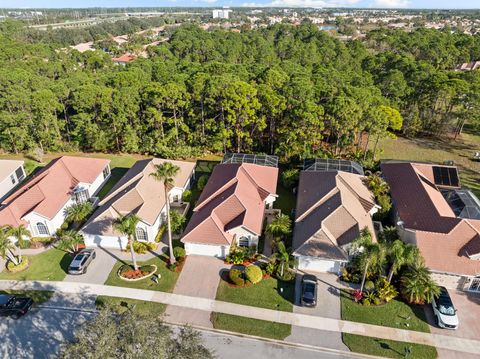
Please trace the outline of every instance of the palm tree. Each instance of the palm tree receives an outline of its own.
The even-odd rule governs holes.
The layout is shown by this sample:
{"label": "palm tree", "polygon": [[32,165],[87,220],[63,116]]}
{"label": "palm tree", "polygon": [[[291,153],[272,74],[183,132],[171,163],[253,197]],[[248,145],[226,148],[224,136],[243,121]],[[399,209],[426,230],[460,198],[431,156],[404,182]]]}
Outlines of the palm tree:
{"label": "palm tree", "polygon": [[30,239],[31,238],[31,234],[29,230],[23,225],[16,227],[11,226],[7,226],[7,235],[16,239],[17,240],[16,244],[19,262],[21,262],[22,258],[21,250],[20,245],[20,241],[24,240],[25,236],[26,237]]}
{"label": "palm tree", "polygon": [[168,194],[169,189],[173,186],[174,178],[180,169],[179,167],[169,162],[165,162],[162,164],[155,164],[155,172],[149,174],[158,181],[163,182],[164,186],[165,197],[166,203],[167,225],[168,230],[169,250],[169,258],[170,264],[175,264],[175,258],[173,252],[172,233],[171,229],[170,210],[170,206]]}
{"label": "palm tree", "polygon": [[388,246],[387,251],[387,256],[391,264],[389,272],[387,279],[389,283],[392,281],[393,275],[397,273],[400,268],[405,265],[413,265],[418,262],[419,254],[418,248],[410,243],[405,245],[402,241],[397,239]]}
{"label": "palm tree", "polygon": [[438,297],[440,293],[440,289],[431,277],[429,269],[423,266],[413,267],[405,271],[400,280],[400,291],[403,297],[409,302],[415,304],[419,304],[430,303],[434,297]]}
{"label": "palm tree", "polygon": [[373,242],[369,231],[365,228],[362,232],[360,237],[354,241],[353,245],[354,249],[358,249],[358,261],[360,267],[363,268],[363,273],[360,291],[363,292],[364,287],[368,270],[381,271],[385,263],[386,259],[386,252],[385,248],[382,244]]}
{"label": "palm tree", "polygon": [[272,236],[275,240],[279,238],[280,237],[290,234],[291,230],[291,220],[289,216],[285,214],[279,214],[273,221],[267,225],[265,231]]}
{"label": "palm tree", "polygon": [[64,219],[68,222],[73,222],[80,223],[84,221],[90,214],[93,210],[93,206],[92,203],[87,201],[87,202],[73,204],[65,209],[66,218]]}
{"label": "palm tree", "polygon": [[292,261],[290,254],[287,250],[284,243],[280,241],[277,245],[277,252],[273,254],[271,258],[279,261],[280,271],[280,277],[283,277],[284,273],[285,270],[289,270],[291,265]]}
{"label": "palm tree", "polygon": [[8,258],[10,261],[14,263],[14,265],[18,265],[19,263],[18,259],[15,256],[12,251],[15,249],[15,246],[11,241],[9,237],[8,229],[6,226],[2,226],[1,228],[0,226],[0,257],[4,259]]}
{"label": "palm tree", "polygon": [[136,227],[140,219],[134,214],[130,214],[126,216],[122,216],[118,218],[114,221],[114,227],[115,229],[128,237],[128,246],[130,250],[134,270],[138,270],[138,265],[137,267],[136,259],[133,247],[134,235],[135,235]]}
{"label": "palm tree", "polygon": [[75,253],[78,249],[78,245],[83,244],[84,240],[83,236],[78,232],[73,230],[69,230],[64,232],[61,236],[58,247],[65,250],[72,252],[70,253]]}

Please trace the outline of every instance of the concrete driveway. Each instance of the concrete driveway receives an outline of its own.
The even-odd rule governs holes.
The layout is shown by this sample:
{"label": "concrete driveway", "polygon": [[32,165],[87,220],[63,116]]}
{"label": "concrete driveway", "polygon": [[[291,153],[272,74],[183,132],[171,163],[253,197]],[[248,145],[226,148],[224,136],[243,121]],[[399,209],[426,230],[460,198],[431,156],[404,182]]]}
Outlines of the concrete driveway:
{"label": "concrete driveway", "polygon": [[[476,340],[480,339],[480,293],[476,294],[462,291],[449,290],[449,293],[456,308],[459,321],[459,328],[456,330],[448,330],[437,327],[435,323],[435,318],[431,306],[429,305],[425,307],[426,316],[430,326],[431,333]],[[438,349],[439,358],[452,359],[471,359],[478,358],[476,355],[440,349]]]}
{"label": "concrete driveway", "polygon": [[96,257],[90,264],[87,269],[87,273],[80,275],[67,275],[64,280],[70,282],[77,282],[95,284],[104,284],[117,260],[119,260],[118,255],[114,251],[107,249],[102,248],[98,247],[100,248],[95,248]]}
{"label": "concrete driveway", "polygon": [[[215,299],[220,277],[220,273],[224,270],[230,268],[221,260],[213,257],[189,255],[187,258],[181,273],[176,283],[173,293],[211,299]],[[211,312],[202,311],[172,306],[168,306],[164,315],[167,321],[183,324],[191,324],[209,328],[213,328],[210,318]]]}
{"label": "concrete driveway", "polygon": [[[341,312],[339,290],[337,282],[337,276],[329,273],[309,273],[317,276],[318,281],[317,304],[314,308],[301,307],[300,303],[302,274],[297,274],[295,293],[295,303],[293,309],[293,313],[305,314],[336,319],[341,319]],[[318,346],[345,351],[349,351],[348,347],[344,344],[341,337],[341,333],[325,331],[296,326],[292,326],[292,331],[290,336],[285,339],[287,341],[304,344]]]}

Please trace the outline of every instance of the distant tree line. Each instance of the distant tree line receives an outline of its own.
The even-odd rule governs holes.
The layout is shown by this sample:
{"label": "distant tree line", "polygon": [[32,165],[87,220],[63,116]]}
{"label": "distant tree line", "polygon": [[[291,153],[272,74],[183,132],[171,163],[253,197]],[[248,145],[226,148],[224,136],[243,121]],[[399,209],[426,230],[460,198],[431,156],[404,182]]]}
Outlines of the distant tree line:
{"label": "distant tree line", "polygon": [[473,124],[480,120],[480,72],[453,72],[455,64],[480,58],[480,37],[423,29],[408,34],[401,31],[379,30],[371,32],[364,41],[340,42],[308,22],[298,26],[279,24],[268,28],[237,33],[222,30],[206,31],[192,25],[179,27],[168,41],[150,49],[148,59],[138,59],[126,67],[114,65],[109,56],[101,51],[80,53],[74,50],[62,50],[50,43],[32,43],[19,39],[15,33],[4,27],[0,37],[0,149],[11,152],[30,151],[38,147],[46,151],[70,150],[145,153],[168,157],[185,157],[207,152],[238,151],[253,151],[276,154],[286,159],[346,153],[353,150],[361,155],[367,146],[398,131],[410,136],[421,134],[446,135],[467,120]]}

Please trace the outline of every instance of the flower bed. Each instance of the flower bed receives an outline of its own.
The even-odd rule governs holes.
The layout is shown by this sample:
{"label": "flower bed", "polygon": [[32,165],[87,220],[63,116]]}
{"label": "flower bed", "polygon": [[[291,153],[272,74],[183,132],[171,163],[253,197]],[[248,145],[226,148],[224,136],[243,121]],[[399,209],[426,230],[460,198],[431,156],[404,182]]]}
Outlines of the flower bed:
{"label": "flower bed", "polygon": [[128,281],[138,281],[149,277],[153,275],[157,270],[157,266],[152,264],[153,265],[140,266],[138,270],[134,270],[130,265],[124,265],[120,267],[116,275],[123,280]]}
{"label": "flower bed", "polygon": [[28,257],[24,256],[23,255],[22,260],[18,265],[15,265],[12,261],[8,261],[6,267],[8,271],[14,273],[23,271],[29,268],[29,262]]}

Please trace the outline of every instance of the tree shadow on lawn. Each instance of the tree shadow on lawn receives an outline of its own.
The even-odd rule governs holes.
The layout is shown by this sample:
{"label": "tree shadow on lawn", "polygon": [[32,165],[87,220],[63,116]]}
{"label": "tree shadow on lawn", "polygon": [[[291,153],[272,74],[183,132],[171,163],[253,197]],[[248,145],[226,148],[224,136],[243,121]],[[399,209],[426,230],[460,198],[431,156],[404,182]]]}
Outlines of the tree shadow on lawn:
{"label": "tree shadow on lawn", "polygon": [[67,274],[68,274],[68,270],[69,266],[73,259],[74,254],[68,253],[70,252],[65,252],[65,253],[61,259],[60,264],[61,269]]}
{"label": "tree shadow on lawn", "polygon": [[380,339],[374,339],[374,340],[381,348],[385,350],[389,350],[399,355],[400,356],[405,356],[405,353],[402,353],[398,351],[393,348],[387,343]]}
{"label": "tree shadow on lawn", "polygon": [[431,149],[435,150],[440,149],[445,151],[460,150],[471,150],[475,148],[474,144],[469,144],[465,143],[462,139],[454,140],[451,138],[442,138],[433,136],[429,137],[425,136],[425,137],[410,138],[404,137],[400,137],[406,140],[410,141],[419,147],[427,149]]}
{"label": "tree shadow on lawn", "polygon": [[292,304],[295,304],[295,280],[287,282],[277,279],[277,287],[276,285],[277,292],[282,298],[286,300]]}

